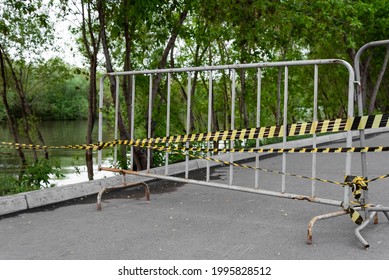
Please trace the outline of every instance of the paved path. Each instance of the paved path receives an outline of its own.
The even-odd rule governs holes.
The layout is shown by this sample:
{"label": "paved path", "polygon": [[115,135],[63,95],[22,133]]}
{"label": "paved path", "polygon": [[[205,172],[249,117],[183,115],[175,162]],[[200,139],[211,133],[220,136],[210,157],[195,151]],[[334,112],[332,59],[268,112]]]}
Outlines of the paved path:
{"label": "paved path", "polygon": [[[96,195],[92,196],[0,217],[0,234],[1,242],[0,259],[285,259],[389,259],[389,223],[381,213],[379,225],[371,225],[361,233],[371,245],[366,251],[354,236],[355,225],[347,215],[317,222],[314,228],[312,245],[306,245],[307,224],[314,216],[339,210],[337,207],[234,191],[164,181],[151,184],[151,202],[146,202],[142,189],[131,189],[113,192],[103,197],[102,211],[96,211]],[[344,167],[344,154],[318,154],[318,177],[342,181]],[[369,153],[368,158],[369,178],[389,173],[389,153]],[[310,175],[311,155],[291,154],[288,158],[288,172]],[[371,203],[389,205],[388,179],[370,185]],[[287,177],[287,191],[309,194],[311,181]],[[318,195],[342,200],[342,190],[339,186],[317,183]],[[261,175],[261,186],[266,189],[278,190],[281,179],[280,175],[266,174]],[[253,185],[253,171],[236,168],[234,184]],[[213,170],[212,179],[217,182],[227,182],[228,167],[220,167]],[[261,160],[261,167],[279,170],[281,165],[279,156]],[[368,145],[387,145],[389,137],[388,133],[369,138]],[[359,174],[359,156],[353,155],[354,173]],[[202,171],[192,175],[199,179],[205,176]]]}

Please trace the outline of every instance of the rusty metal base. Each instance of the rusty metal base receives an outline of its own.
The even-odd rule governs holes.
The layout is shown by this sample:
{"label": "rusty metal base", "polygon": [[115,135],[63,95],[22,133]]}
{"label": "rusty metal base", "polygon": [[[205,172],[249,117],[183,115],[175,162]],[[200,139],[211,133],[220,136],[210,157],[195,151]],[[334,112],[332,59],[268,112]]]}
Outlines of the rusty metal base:
{"label": "rusty metal base", "polygon": [[97,198],[97,210],[101,211],[101,200],[102,196],[104,193],[109,191],[112,190],[122,189],[136,186],[141,185],[143,185],[145,190],[145,194],[147,201],[150,201],[150,193],[149,186],[144,182],[135,182],[133,183],[125,184],[121,186],[107,187],[103,189],[98,193]]}
{"label": "rusty metal base", "polygon": [[[374,224],[378,224],[378,212],[382,212],[389,221],[389,207],[383,207],[379,205],[363,209],[369,213],[366,218],[361,225],[358,226],[355,230],[355,235],[360,243],[364,246],[365,249],[369,248],[369,244],[362,236],[360,232],[363,229],[372,221],[374,221]],[[310,221],[308,225],[307,244],[312,244],[313,227],[316,221],[335,217],[344,215],[349,214],[345,209],[340,211],[321,215],[315,217]],[[355,207],[354,209],[358,211],[362,209],[361,207]]]}
{"label": "rusty metal base", "polygon": [[340,211],[334,212],[317,216],[312,219],[309,223],[308,225],[307,244],[312,244],[312,237],[313,227],[316,221],[320,220],[325,219],[336,217],[348,214],[348,212],[344,210],[342,210]]}

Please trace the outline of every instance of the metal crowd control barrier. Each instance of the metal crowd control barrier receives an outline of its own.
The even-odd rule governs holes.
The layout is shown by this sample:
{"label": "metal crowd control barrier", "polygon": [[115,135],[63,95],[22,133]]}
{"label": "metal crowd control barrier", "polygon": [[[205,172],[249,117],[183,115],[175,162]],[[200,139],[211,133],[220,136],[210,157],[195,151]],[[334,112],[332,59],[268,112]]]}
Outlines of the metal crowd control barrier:
{"label": "metal crowd control barrier", "polygon": [[[364,106],[361,86],[362,86],[361,80],[360,69],[360,62],[362,54],[367,50],[371,48],[382,46],[389,46],[389,40],[381,40],[367,43],[359,49],[355,57],[354,61],[355,73],[356,93],[358,105],[358,112],[359,116],[363,115]],[[375,216],[375,223],[377,223],[377,212],[383,212],[387,219],[389,220],[389,207],[383,207],[379,205],[375,207],[368,207],[364,208],[365,216],[365,220],[359,227],[355,229],[355,234],[360,242],[362,243],[365,248],[368,248],[369,246],[368,242],[361,236],[360,231],[366,227],[373,219]],[[366,178],[368,177],[367,164],[366,157],[366,153],[361,153],[362,176]],[[369,204],[368,190],[363,190],[363,194],[361,200],[363,204]],[[365,134],[364,130],[360,130],[360,144],[361,146],[365,145]]]}
{"label": "metal crowd control barrier", "polygon": [[[208,79],[208,107],[207,128],[208,132],[212,132],[212,115],[213,85],[214,79],[221,71],[230,71],[231,95],[231,118],[230,129],[235,130],[235,109],[237,80],[235,71],[245,69],[254,69],[256,73],[256,126],[260,127],[261,115],[262,71],[267,68],[275,68],[282,67],[284,71],[283,96],[283,132],[282,147],[288,148],[287,134],[288,116],[289,79],[289,68],[294,67],[313,67],[313,86],[312,121],[318,121],[318,99],[319,77],[319,66],[335,64],[345,68],[348,73],[348,96],[347,117],[354,117],[354,69],[348,62],[337,59],[325,59],[321,60],[313,60],[242,64],[166,69],[148,70],[108,73],[100,79],[99,122],[98,141],[103,143],[103,131],[104,79],[110,76],[115,77],[116,83],[115,118],[115,139],[118,139],[119,85],[119,78],[123,76],[130,76],[132,80],[132,113],[130,117],[131,139],[137,139],[134,127],[136,118],[135,113],[136,89],[137,76],[149,76],[149,94],[147,124],[147,138],[152,138],[151,132],[153,111],[152,97],[153,87],[153,76],[162,75],[167,79],[167,89],[166,136],[170,136],[171,94],[172,75],[186,73],[187,79],[186,128],[186,135],[191,133],[191,94],[194,72],[203,73]],[[286,178],[287,168],[287,154],[283,152],[281,168],[282,177],[280,190],[270,190],[260,187],[260,180],[259,171],[256,170],[253,178],[254,186],[250,187],[240,184],[234,184],[234,170],[237,168],[230,164],[228,183],[212,182],[211,177],[211,166],[209,161],[206,162],[206,180],[197,180],[189,178],[190,164],[190,156],[186,153],[185,168],[185,174],[183,178],[170,175],[169,170],[168,153],[166,153],[165,174],[156,174],[151,171],[151,160],[150,155],[151,147],[147,147],[147,171],[135,171],[133,160],[133,146],[131,146],[131,164],[129,170],[123,170],[117,167],[117,146],[114,150],[114,162],[113,167],[102,166],[102,150],[98,150],[98,169],[102,170],[166,180],[195,184],[217,188],[253,193],[277,197],[294,199],[335,206],[342,208],[344,210],[312,218],[308,228],[308,243],[312,242],[312,227],[317,220],[348,214],[350,209],[351,193],[349,187],[343,187],[343,196],[336,200],[328,197],[319,197],[317,194],[315,181],[311,181],[311,195],[306,195],[287,191],[287,182]],[[345,175],[351,175],[351,153],[345,153]],[[311,175],[315,178],[317,173],[316,154],[313,152]],[[352,147],[352,132],[347,130],[346,147]],[[251,154],[255,159],[255,167],[260,168],[259,155]],[[311,144],[314,149],[317,145],[317,137],[314,133]],[[229,162],[234,163],[234,152],[227,155]],[[356,235],[366,248],[366,243],[356,230]],[[207,148],[211,147],[211,141],[207,141]],[[234,148],[234,142],[230,141],[230,148]],[[257,138],[255,147],[259,148],[259,142]],[[188,141],[185,147],[190,147]],[[210,157],[209,151],[206,157]],[[355,206],[355,210],[361,209]]]}

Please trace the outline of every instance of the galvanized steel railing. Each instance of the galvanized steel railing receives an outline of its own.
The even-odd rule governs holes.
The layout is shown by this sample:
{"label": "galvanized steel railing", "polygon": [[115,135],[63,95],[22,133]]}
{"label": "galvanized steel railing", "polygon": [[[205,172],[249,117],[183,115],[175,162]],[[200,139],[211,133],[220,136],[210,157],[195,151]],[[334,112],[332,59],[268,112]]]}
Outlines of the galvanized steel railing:
{"label": "galvanized steel railing", "polygon": [[[187,88],[188,96],[187,101],[186,132],[190,135],[191,85],[193,72],[205,72],[208,76],[209,91],[208,96],[208,108],[207,129],[210,133],[212,129],[212,107],[213,89],[212,85],[214,74],[218,71],[230,70],[232,74],[231,79],[231,129],[235,129],[236,70],[241,69],[257,69],[256,95],[257,103],[256,124],[259,128],[261,121],[261,99],[262,73],[263,69],[273,67],[284,67],[283,102],[283,127],[284,131],[282,140],[283,146],[287,147],[287,135],[289,84],[289,67],[312,66],[314,74],[314,98],[312,106],[313,112],[312,121],[316,121],[318,117],[318,99],[319,65],[337,64],[346,68],[348,72],[348,99],[347,116],[351,118],[354,114],[354,70],[348,62],[337,59],[324,59],[322,60],[314,60],[279,62],[270,62],[216,66],[193,67],[170,69],[147,70],[123,72],[107,73],[100,81],[100,91],[99,108],[100,106],[98,141],[103,141],[103,133],[102,129],[103,119],[103,105],[104,79],[109,76],[115,77],[118,86],[120,76],[132,76],[132,109],[130,139],[136,139],[134,127],[135,113],[136,77],[140,75],[149,75],[148,129],[146,137],[151,138],[152,116],[153,103],[152,105],[153,76],[158,74],[167,75],[167,104],[166,127],[166,136],[170,136],[171,77],[172,73],[187,73]],[[189,155],[186,156],[185,167],[185,177],[181,178],[169,175],[169,165],[166,153],[165,175],[154,174],[150,173],[150,148],[148,148],[147,168],[146,172],[133,172],[133,161],[131,160],[131,169],[123,172],[143,176],[182,182],[189,182],[202,185],[261,194],[279,197],[308,200],[314,202],[343,207],[343,209],[349,208],[350,194],[349,188],[344,188],[343,197],[338,200],[317,197],[315,187],[315,181],[312,181],[310,196],[287,192],[286,175],[282,174],[281,190],[277,191],[259,188],[260,182],[259,171],[255,170],[254,188],[234,185],[234,166],[230,165],[228,184],[212,182],[210,178],[210,162],[206,163],[206,177],[204,181],[189,179]],[[119,85],[116,89],[115,116],[115,140],[118,136]],[[345,153],[345,175],[350,175],[351,169],[351,153]],[[116,168],[110,169],[102,167],[102,151],[98,151],[98,158],[99,169],[115,171]],[[287,160],[286,153],[282,153],[282,173],[286,173],[287,167]],[[312,154],[312,177],[316,177],[316,154]],[[352,139],[351,132],[347,131],[347,147],[352,147]],[[316,135],[312,136],[312,146],[316,148]],[[255,155],[255,166],[259,168],[259,156]],[[229,162],[234,162],[234,154],[229,153]],[[117,150],[115,146],[114,158],[115,166],[117,158]],[[255,145],[259,148],[259,138]],[[230,148],[235,144],[231,140]],[[134,152],[131,146],[131,158]]]}

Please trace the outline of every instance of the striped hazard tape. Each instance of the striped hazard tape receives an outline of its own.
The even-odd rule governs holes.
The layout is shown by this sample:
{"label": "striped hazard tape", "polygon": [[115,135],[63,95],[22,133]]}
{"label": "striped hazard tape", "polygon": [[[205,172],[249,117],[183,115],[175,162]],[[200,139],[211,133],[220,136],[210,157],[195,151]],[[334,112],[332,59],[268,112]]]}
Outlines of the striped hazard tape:
{"label": "striped hazard tape", "polygon": [[[209,141],[232,140],[244,140],[266,138],[283,137],[285,129],[283,125],[278,126],[272,126],[235,130],[231,130],[183,135],[169,136],[145,139],[129,140],[127,141],[134,141],[135,144],[150,144],[177,143],[194,142]],[[343,132],[345,131],[389,127],[389,114],[382,114],[380,115],[373,115],[369,116],[353,117],[341,119],[328,120],[293,124],[287,126],[286,131],[286,136],[296,136],[309,135],[321,133]]]}
{"label": "striped hazard tape", "polygon": [[[235,149],[235,148],[230,149],[226,148],[213,148],[191,147],[167,146],[162,146],[154,146],[156,150],[167,151],[171,151],[194,152],[209,152],[232,153],[244,153],[242,152],[251,153],[349,153],[372,152],[384,152],[389,151],[389,146],[355,147],[346,147],[324,148],[239,148]],[[141,147],[146,147],[146,144],[142,144]]]}
{"label": "striped hazard tape", "polygon": [[[216,162],[221,164],[273,173],[277,174],[284,175],[338,185],[343,187],[348,185],[352,189],[354,198],[357,200],[352,203],[367,209],[368,205],[361,205],[359,201],[362,190],[367,190],[367,183],[383,179],[389,177],[389,173],[369,180],[356,176],[346,176],[344,183],[331,180],[312,177],[262,168],[233,162],[225,161],[205,156],[191,154],[188,152],[207,152],[211,151],[226,152],[253,152],[262,153],[266,152],[271,153],[334,153],[357,152],[378,152],[389,151],[389,147],[380,146],[376,147],[358,147],[336,148],[291,148],[269,149],[261,148],[239,149],[218,149],[196,148],[174,147],[170,146],[150,145],[147,141],[121,140],[116,141],[87,145],[48,146],[2,142],[1,143],[4,147],[9,148],[11,147],[17,149],[21,148],[26,149],[72,149],[97,150],[118,145],[129,145],[143,147],[175,154],[186,155],[192,158],[201,159]],[[359,213],[353,208],[348,209],[351,218],[356,224],[360,224],[364,221]],[[376,127],[368,119],[363,125],[369,124],[370,128]]]}
{"label": "striped hazard tape", "polygon": [[[346,186],[350,187],[355,200],[350,203],[363,208],[367,208],[371,205],[367,204],[362,204],[360,200],[363,190],[368,190],[368,183],[379,180],[389,177],[389,173],[369,180],[365,177],[348,175],[345,178],[344,182],[340,182],[332,180],[324,179],[291,173],[273,170],[232,162],[221,160],[206,156],[196,155],[184,153],[181,151],[175,151],[171,150],[167,147],[157,146],[145,146],[148,148],[154,149],[159,151],[164,150],[170,153],[183,155],[187,155],[192,158],[198,159],[202,159],[215,162],[226,165],[231,165],[237,167],[256,170],[295,177],[302,179],[306,179],[319,182],[335,184],[343,187]],[[347,209],[353,222],[359,225],[363,223],[363,219],[360,213],[351,207]]]}
{"label": "striped hazard tape", "polygon": [[[357,194],[360,188],[356,188],[355,185],[362,186],[362,180],[366,185],[367,189],[367,183],[375,181],[384,179],[389,177],[389,174],[387,174],[368,180],[365,178],[357,176],[351,176],[349,175],[346,177],[344,182],[340,182],[336,181],[312,177],[290,173],[267,169],[243,164],[216,159],[211,157],[194,154],[190,154],[172,150],[167,147],[159,146],[141,146],[144,147],[149,148],[160,151],[165,151],[169,153],[180,155],[186,155],[192,158],[198,159],[202,159],[215,162],[226,165],[230,165],[243,168],[278,174],[282,175],[286,175],[303,179],[307,179],[311,180],[343,186],[352,186],[356,189],[355,193]],[[355,198],[358,198],[355,194]],[[352,180],[349,179],[352,178]]]}
{"label": "striped hazard tape", "polygon": [[[389,146],[376,146],[354,147],[343,147],[321,148],[231,148],[233,149],[225,148],[212,148],[192,147],[168,146],[153,146],[155,150],[166,151],[196,152],[208,152],[231,153],[244,153],[242,152],[251,153],[350,153],[373,152],[385,152],[389,151]],[[30,144],[25,144],[6,142],[0,142],[0,148],[25,149],[43,150],[48,149],[68,149],[91,150],[99,150],[120,145],[146,147],[150,147],[144,142],[129,140],[118,140],[114,141],[92,144],[57,146],[50,146]]]}
{"label": "striped hazard tape", "polygon": [[[5,147],[9,148],[42,149],[101,149],[118,145],[130,145],[147,148],[159,151],[164,151],[170,153],[182,155],[187,155],[192,158],[198,159],[202,159],[215,162],[226,165],[230,165],[238,167],[285,175],[327,183],[330,183],[343,186],[350,184],[347,182],[339,182],[331,180],[317,178],[301,175],[272,170],[241,164],[234,162],[230,162],[217,159],[211,157],[187,153],[190,152],[194,152],[203,151],[201,152],[216,151],[243,152],[256,152],[261,153],[265,152],[274,153],[281,153],[285,152],[290,153],[333,153],[356,152],[368,152],[389,151],[389,147],[360,147],[338,148],[294,148],[286,149],[288,148],[272,149],[257,148],[245,149],[216,149],[196,148],[174,147],[168,146],[148,145],[145,143],[138,143],[137,141],[125,140],[117,140],[117,141],[88,145],[49,146],[31,145],[5,142],[1,142]],[[389,173],[366,181],[367,182],[371,182],[383,179],[389,177]]]}
{"label": "striped hazard tape", "polygon": [[[25,144],[4,142],[0,142],[1,147],[11,147],[19,149],[70,149],[97,150],[118,145],[132,145],[136,146],[140,145],[165,144],[208,141],[233,140],[244,140],[266,138],[283,137],[285,129],[283,125],[279,126],[273,126],[243,129],[191,134],[132,140],[118,140],[93,144],[89,144],[58,146],[50,146],[30,144]],[[376,115],[357,117],[352,117],[345,119],[337,119],[311,122],[291,124],[286,127],[286,136],[295,136],[310,135],[320,133],[345,132],[344,131],[389,127],[389,114]],[[294,149],[274,150],[256,150],[256,152],[311,152],[370,152],[374,149],[375,152],[386,151],[387,147],[365,147],[361,148],[347,148],[347,151],[343,148],[339,150],[313,150],[302,149],[298,150]],[[219,150],[222,152],[228,150]]]}
{"label": "striped hazard tape", "polygon": [[88,145],[88,144],[73,145],[51,146],[42,145],[30,144],[15,143],[9,142],[0,142],[0,148],[4,148],[23,149],[39,150],[54,149],[69,149],[90,150],[97,150],[109,147],[113,147],[115,142],[116,141],[113,141],[109,143],[111,144],[104,145],[96,144],[92,144]]}

